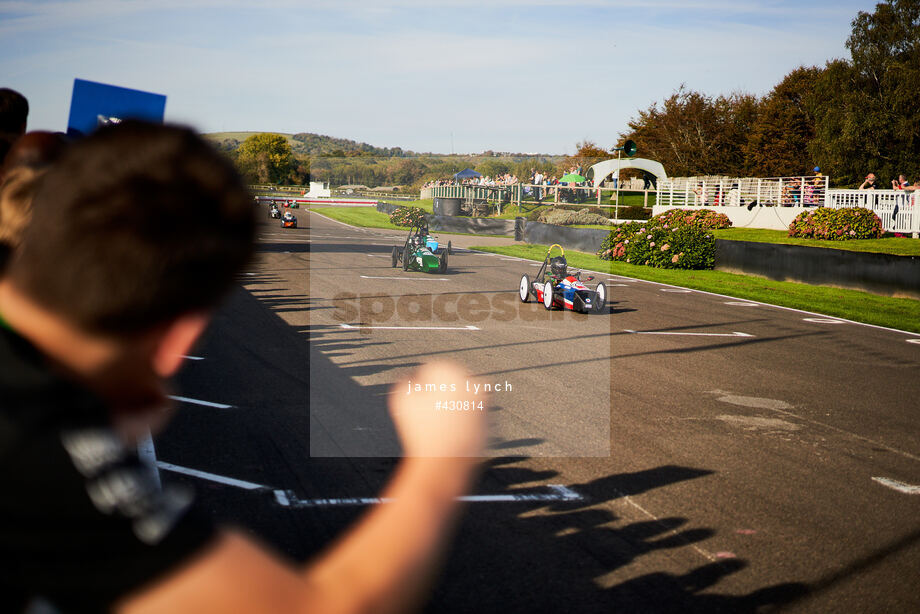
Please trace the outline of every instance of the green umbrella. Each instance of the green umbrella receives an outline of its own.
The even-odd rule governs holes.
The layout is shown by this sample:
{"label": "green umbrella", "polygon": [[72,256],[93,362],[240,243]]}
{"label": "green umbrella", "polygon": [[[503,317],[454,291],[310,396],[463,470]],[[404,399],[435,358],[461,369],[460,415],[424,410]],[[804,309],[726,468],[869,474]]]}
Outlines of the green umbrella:
{"label": "green umbrella", "polygon": [[570,173],[563,176],[559,181],[563,183],[580,183],[585,181],[585,177],[574,173]]}

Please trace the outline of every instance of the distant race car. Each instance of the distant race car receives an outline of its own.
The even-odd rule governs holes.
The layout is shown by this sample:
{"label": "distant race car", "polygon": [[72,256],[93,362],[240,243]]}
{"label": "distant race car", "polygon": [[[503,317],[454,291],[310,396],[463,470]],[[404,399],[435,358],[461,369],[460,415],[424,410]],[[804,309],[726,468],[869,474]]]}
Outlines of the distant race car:
{"label": "distant race car", "polygon": [[402,247],[394,246],[391,255],[391,264],[394,268],[402,264],[403,270],[443,273],[447,270],[448,262],[448,255],[453,253],[450,241],[446,247],[440,247],[437,241],[430,236],[427,223],[423,221],[411,228],[410,233]]}
{"label": "distant race car", "polygon": [[286,211],[281,218],[281,228],[297,228],[297,219],[290,211]]}
{"label": "distant race car", "polygon": [[270,206],[269,214],[270,218],[275,219],[279,219],[283,216],[277,206],[273,202]]}
{"label": "distant race car", "polygon": [[[549,249],[542,265],[533,280],[526,274],[521,277],[519,291],[520,301],[526,303],[533,297],[542,302],[546,309],[550,310],[557,306],[563,309],[567,309],[583,313],[593,312],[598,313],[606,310],[606,287],[602,280],[592,291],[580,280],[580,270],[570,274],[562,247],[555,243]],[[559,248],[560,256],[551,257],[554,248]],[[591,281],[594,276],[588,276],[585,281]]]}
{"label": "distant race car", "polygon": [[299,204],[296,200],[290,199],[292,200],[285,201],[285,207],[294,209],[299,208]]}

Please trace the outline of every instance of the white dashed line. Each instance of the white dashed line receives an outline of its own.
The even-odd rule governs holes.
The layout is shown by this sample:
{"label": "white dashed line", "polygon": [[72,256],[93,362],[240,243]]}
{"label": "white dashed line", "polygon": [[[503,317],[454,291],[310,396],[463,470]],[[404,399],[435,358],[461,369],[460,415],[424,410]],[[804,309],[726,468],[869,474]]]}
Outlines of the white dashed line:
{"label": "white dashed line", "polygon": [[888,478],[880,477],[872,477],[871,479],[874,481],[903,494],[914,495],[920,495],[920,486],[912,485]]}
{"label": "white dashed line", "polygon": [[756,303],[744,301],[729,301],[723,303],[726,305],[732,306],[749,307],[755,307],[760,306]]}
{"label": "white dashed line", "polygon": [[416,277],[394,277],[372,276],[361,275],[360,277],[366,279],[382,279],[391,280],[414,281],[449,281],[445,278]]}
{"label": "white dashed line", "polygon": [[379,329],[382,330],[461,330],[478,331],[482,329],[472,325],[470,325],[463,327],[450,327],[428,326],[368,326],[360,325],[340,324],[340,328],[347,330]]}
{"label": "white dashed line", "polygon": [[[526,502],[580,501],[584,498],[578,493],[563,485],[546,485],[550,492],[546,493],[514,493],[491,495],[472,495],[457,497],[457,501],[473,503],[503,503]],[[274,494],[277,503],[283,507],[300,508],[327,507],[360,506],[383,504],[394,500],[390,498],[367,497],[319,499],[300,499],[290,490],[275,490]]]}
{"label": "white dashed line", "polygon": [[170,399],[180,402],[199,405],[209,407],[221,409],[228,409],[234,406],[225,404],[195,399],[181,396],[169,395]]}
{"label": "white dashed line", "polygon": [[624,329],[623,332],[631,334],[648,335],[690,336],[728,337],[745,337],[747,338],[754,337],[754,335],[742,332],[722,333],[681,332],[649,331],[637,331],[628,329]]}
{"label": "white dashed line", "polygon": [[846,323],[845,321],[836,319],[828,318],[803,318],[803,321],[814,323],[829,324],[842,324]]}
{"label": "white dashed line", "polygon": [[175,465],[161,461],[157,461],[157,466],[161,469],[190,476],[247,490],[267,489],[266,486],[246,481],[197,470]]}

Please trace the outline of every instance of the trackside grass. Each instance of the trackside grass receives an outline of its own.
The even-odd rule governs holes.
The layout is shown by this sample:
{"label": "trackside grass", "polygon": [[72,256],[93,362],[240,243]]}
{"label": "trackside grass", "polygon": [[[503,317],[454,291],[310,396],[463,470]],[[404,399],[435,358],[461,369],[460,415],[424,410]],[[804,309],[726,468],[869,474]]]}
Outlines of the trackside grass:
{"label": "trackside grass", "polygon": [[909,256],[920,256],[920,240],[907,237],[887,237],[879,239],[867,239],[840,241],[833,241],[813,239],[789,238],[787,231],[780,230],[735,228],[712,230],[713,235],[719,239],[771,243],[828,248],[861,252],[870,252]]}
{"label": "trackside grass", "polygon": [[[571,266],[715,293],[823,314],[891,328],[920,333],[920,300],[886,297],[860,291],[769,280],[756,277],[711,270],[695,271],[661,269],[602,260],[591,254],[566,249],[566,257]],[[537,261],[543,261],[548,245],[515,245],[511,246],[480,246],[473,249]]]}

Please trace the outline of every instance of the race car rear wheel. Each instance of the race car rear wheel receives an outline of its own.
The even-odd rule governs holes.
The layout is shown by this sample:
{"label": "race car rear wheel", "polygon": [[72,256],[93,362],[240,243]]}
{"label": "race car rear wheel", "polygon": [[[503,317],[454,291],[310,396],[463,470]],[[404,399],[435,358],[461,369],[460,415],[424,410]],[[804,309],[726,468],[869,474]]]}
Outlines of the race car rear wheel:
{"label": "race car rear wheel", "polygon": [[447,253],[442,253],[439,259],[439,264],[438,273],[444,273],[447,271],[448,263],[448,257]]}
{"label": "race car rear wheel", "polygon": [[408,271],[409,267],[410,255],[411,257],[410,247],[406,246],[403,251],[403,258],[402,265],[404,271]]}
{"label": "race car rear wheel", "polygon": [[448,241],[447,252],[450,256],[451,255],[453,254],[451,241]]}
{"label": "race car rear wheel", "polygon": [[399,250],[395,245],[392,250],[391,257],[391,266],[394,268],[398,266],[399,260]]}
{"label": "race car rear wheel", "polygon": [[597,286],[595,291],[595,295],[594,310],[597,312],[603,312],[606,308],[606,292],[607,294],[606,286],[602,280]]}
{"label": "race car rear wheel", "polygon": [[520,283],[519,292],[519,297],[522,303],[526,303],[530,301],[531,295],[531,282],[528,275],[524,274],[521,279]]}
{"label": "race car rear wheel", "polygon": [[552,310],[554,302],[553,291],[553,286],[551,282],[547,281],[544,285],[543,290],[543,304],[546,310]]}

